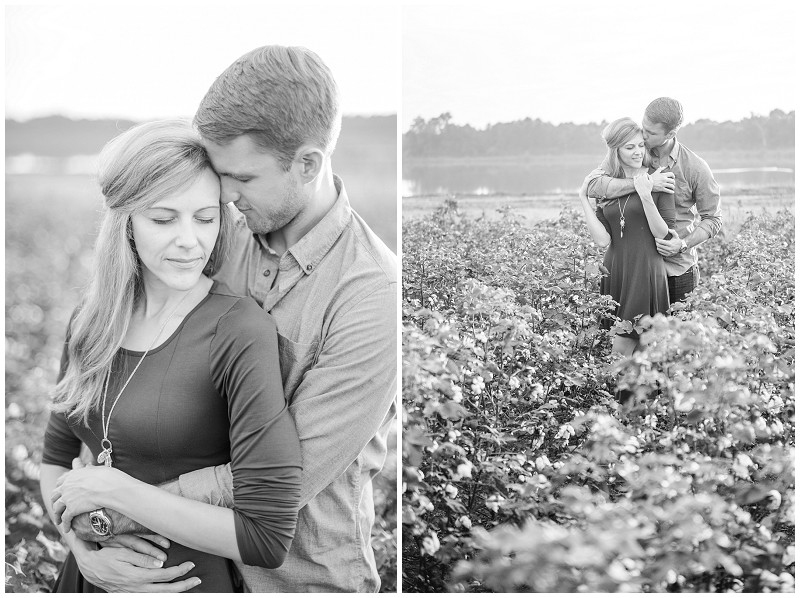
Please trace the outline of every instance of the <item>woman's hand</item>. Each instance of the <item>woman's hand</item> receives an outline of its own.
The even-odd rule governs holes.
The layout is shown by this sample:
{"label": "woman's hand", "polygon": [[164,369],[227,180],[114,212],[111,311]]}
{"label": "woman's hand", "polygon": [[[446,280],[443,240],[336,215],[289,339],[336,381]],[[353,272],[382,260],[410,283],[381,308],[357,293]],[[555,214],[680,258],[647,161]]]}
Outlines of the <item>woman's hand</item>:
{"label": "woman's hand", "polygon": [[653,180],[649,174],[645,173],[636,176],[633,180],[635,189],[642,199],[648,199],[652,200]]}
{"label": "woman's hand", "polygon": [[108,505],[108,496],[124,496],[125,488],[133,479],[118,469],[107,467],[93,466],[73,470],[65,473],[58,478],[55,488],[51,495],[54,515],[57,523],[64,533],[69,532],[73,518],[78,515]]}

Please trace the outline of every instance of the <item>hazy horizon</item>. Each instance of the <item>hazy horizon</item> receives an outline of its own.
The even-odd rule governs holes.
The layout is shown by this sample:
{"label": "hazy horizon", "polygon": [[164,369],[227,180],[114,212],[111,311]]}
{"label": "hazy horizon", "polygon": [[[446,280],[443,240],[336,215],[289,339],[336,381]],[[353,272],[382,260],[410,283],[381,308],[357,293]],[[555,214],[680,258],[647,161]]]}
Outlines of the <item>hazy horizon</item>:
{"label": "hazy horizon", "polygon": [[[571,120],[556,122],[537,116],[530,115],[517,118],[513,120],[506,120],[493,122],[489,122],[481,126],[477,126],[471,123],[463,122],[459,122],[452,112],[445,110],[442,113],[423,119],[428,121],[441,115],[450,112],[451,116],[450,123],[459,126],[464,126],[469,125],[478,130],[484,130],[492,126],[522,121],[528,118],[532,120],[537,120],[557,126],[563,124],[572,124],[577,126],[606,124],[617,118],[628,116],[637,119],[635,115],[621,115],[602,120],[586,121],[578,122]],[[692,120],[685,121],[682,126],[690,125],[702,120],[707,120],[719,123],[729,121],[738,122],[747,118],[756,117],[768,117],[771,112],[776,109],[784,111],[787,115],[795,110],[783,110],[780,108],[774,108],[764,113],[751,112],[738,118],[728,119],[723,120],[700,116]],[[403,130],[403,133],[410,131],[411,125]],[[417,118],[413,116],[411,123]]]}

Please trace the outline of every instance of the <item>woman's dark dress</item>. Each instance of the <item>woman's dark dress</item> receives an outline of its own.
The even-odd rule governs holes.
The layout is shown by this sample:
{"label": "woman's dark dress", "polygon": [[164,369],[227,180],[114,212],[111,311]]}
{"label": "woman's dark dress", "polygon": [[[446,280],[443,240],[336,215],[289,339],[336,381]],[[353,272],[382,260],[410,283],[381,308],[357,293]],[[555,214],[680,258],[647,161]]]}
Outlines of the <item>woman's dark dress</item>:
{"label": "woman's dark dress", "polygon": [[[615,315],[621,319],[634,322],[637,316],[668,312],[669,305],[667,275],[663,257],[659,254],[644,211],[641,198],[635,193],[608,201],[597,207],[596,215],[611,236],[611,243],[605,255],[604,266],[610,272],[601,281],[601,294],[609,295],[619,303]],[[664,193],[654,193],[653,198],[660,214],[669,228],[675,229],[675,213],[674,196]],[[620,210],[624,211],[625,226],[623,235],[620,234]],[[637,339],[639,334],[634,331],[620,336]],[[604,322],[610,328],[611,319]]]}
{"label": "woman's dark dress", "polygon": [[[278,356],[277,333],[274,322],[252,299],[236,297],[216,282],[209,293],[188,315],[167,341],[149,352],[116,405],[111,420],[109,438],[113,445],[113,466],[142,481],[155,485],[170,481],[187,472],[230,462],[234,481],[234,515],[237,543],[244,563],[265,566],[288,549],[294,534],[299,498],[301,463],[298,436],[283,395]],[[79,455],[81,442],[86,442],[96,459],[100,451],[101,426],[99,413],[91,414],[88,429],[80,421],[66,420],[63,414],[53,413],[45,435],[43,462],[71,469],[71,460]],[[241,592],[238,574],[229,560],[172,542],[164,568],[190,561],[196,566],[178,580],[196,576],[203,582],[191,591],[201,592]],[[106,413],[143,353],[121,349],[117,355],[109,386]],[[57,581],[55,592],[103,592],[83,578],[71,553]],[[66,367],[66,356],[62,360],[62,377]]]}

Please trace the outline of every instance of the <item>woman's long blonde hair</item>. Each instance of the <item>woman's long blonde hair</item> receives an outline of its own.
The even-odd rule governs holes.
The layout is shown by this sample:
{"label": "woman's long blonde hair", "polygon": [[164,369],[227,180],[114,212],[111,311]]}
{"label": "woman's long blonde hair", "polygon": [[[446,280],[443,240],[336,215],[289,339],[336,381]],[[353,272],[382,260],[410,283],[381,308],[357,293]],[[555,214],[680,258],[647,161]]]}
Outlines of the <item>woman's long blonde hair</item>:
{"label": "woman's long blonde hair", "polygon": [[[103,215],[95,247],[95,261],[85,298],[77,310],[71,322],[67,342],[68,366],[53,393],[54,411],[63,412],[88,424],[89,413],[99,408],[105,379],[111,370],[113,360],[126,335],[134,309],[144,294],[141,263],[135,248],[132,232],[131,216],[147,209],[155,203],[193,183],[211,164],[200,137],[186,120],[163,120],[138,125],[121,134],[106,145],[100,155],[99,181],[104,201]],[[220,233],[204,274],[213,274],[222,263],[230,235],[232,218],[226,206],[221,204]]]}
{"label": "woman's long blonde hair", "polygon": [[[624,117],[616,120],[607,125],[602,132],[602,137],[608,147],[606,159],[610,171],[609,173],[612,178],[625,178],[625,174],[618,153],[619,148],[626,144],[635,134],[643,132],[640,124],[628,117]],[[651,158],[649,152],[646,148],[644,154],[643,166],[649,167],[651,163]]]}

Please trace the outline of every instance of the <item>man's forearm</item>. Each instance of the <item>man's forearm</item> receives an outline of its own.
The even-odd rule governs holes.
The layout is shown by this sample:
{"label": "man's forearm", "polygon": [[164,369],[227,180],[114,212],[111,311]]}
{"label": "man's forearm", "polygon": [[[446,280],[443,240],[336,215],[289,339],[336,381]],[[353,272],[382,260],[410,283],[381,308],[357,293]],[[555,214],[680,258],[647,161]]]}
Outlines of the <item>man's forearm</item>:
{"label": "man's forearm", "polygon": [[701,244],[708,240],[711,236],[706,229],[701,227],[697,227],[688,235],[683,239],[686,243],[688,248],[691,248]]}
{"label": "man's forearm", "polygon": [[[152,533],[152,531],[135,521],[112,509],[106,508],[104,510],[106,514],[112,522],[111,529],[114,536],[126,534],[145,534]],[[102,536],[95,533],[91,525],[88,513],[84,513],[75,517],[72,522],[72,530],[77,537],[82,540],[88,542],[101,542],[109,539],[109,536]]]}
{"label": "man's forearm", "polygon": [[607,165],[605,162],[592,171],[586,178],[588,196],[600,199],[615,198],[635,191],[635,186],[632,178],[619,179],[611,177],[608,173]]}
{"label": "man's forearm", "polygon": [[603,177],[602,178],[604,184],[608,178],[605,188],[605,198],[615,198],[635,192],[634,180],[631,178],[619,179],[621,178]]}
{"label": "man's forearm", "polygon": [[[112,531],[114,535],[131,534],[142,534],[153,533],[149,529],[119,512],[112,509],[106,508],[105,511],[112,523]],[[92,542],[100,542],[109,538],[96,534],[91,526],[88,513],[84,513],[73,519],[72,529],[76,536],[83,541]],[[158,486],[162,489],[176,495],[181,495],[179,481],[176,479],[164,483]]]}
{"label": "man's forearm", "polygon": [[699,237],[697,244],[699,244],[717,235],[722,227],[722,219],[719,213],[712,215],[705,215],[701,213],[701,220],[693,233],[699,231],[703,231],[703,237]]}

